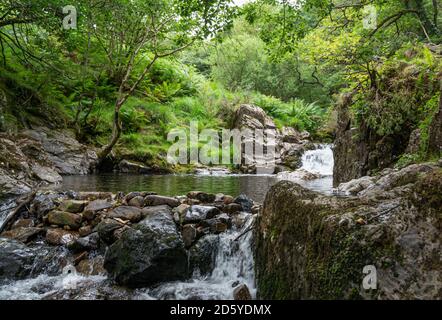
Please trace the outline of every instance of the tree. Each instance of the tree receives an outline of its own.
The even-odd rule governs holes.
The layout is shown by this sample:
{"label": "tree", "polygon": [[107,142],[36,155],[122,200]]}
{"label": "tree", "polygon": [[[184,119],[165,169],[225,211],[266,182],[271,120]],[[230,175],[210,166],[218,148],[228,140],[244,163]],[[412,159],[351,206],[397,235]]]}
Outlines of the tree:
{"label": "tree", "polygon": [[234,9],[230,4],[232,0],[191,0],[187,1],[173,0],[110,0],[105,2],[96,0],[91,2],[88,8],[91,13],[93,24],[93,37],[105,53],[108,61],[108,71],[110,78],[114,81],[118,88],[114,109],[113,126],[112,135],[108,143],[104,146],[99,154],[100,162],[108,156],[119,139],[122,131],[120,112],[128,98],[133,95],[151,69],[155,62],[159,59],[173,55],[191,46],[195,41],[213,36],[228,26]]}

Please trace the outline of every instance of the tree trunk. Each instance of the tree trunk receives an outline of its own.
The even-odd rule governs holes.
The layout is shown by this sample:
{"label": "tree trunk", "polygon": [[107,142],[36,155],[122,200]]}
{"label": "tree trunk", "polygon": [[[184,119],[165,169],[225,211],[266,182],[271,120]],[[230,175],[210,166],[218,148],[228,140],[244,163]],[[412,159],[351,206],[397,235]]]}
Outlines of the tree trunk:
{"label": "tree trunk", "polygon": [[109,143],[102,148],[98,155],[98,166],[107,158],[118,141],[121,135],[122,127],[120,117],[120,110],[125,101],[125,99],[121,98],[119,98],[116,103],[114,111],[113,124],[112,136]]}

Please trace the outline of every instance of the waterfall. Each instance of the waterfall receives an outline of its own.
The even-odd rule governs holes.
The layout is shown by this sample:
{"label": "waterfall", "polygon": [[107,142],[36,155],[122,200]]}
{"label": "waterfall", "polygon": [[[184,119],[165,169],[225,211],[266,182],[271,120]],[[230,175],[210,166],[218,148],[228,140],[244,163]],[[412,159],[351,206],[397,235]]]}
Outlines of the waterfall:
{"label": "waterfall", "polygon": [[[218,249],[215,258],[215,263],[214,268],[211,274],[207,276],[201,276],[197,273],[188,281],[164,283],[153,289],[138,289],[135,295],[135,299],[169,299],[186,300],[190,299],[217,300],[224,300],[233,299],[233,291],[235,286],[239,284],[246,284],[252,296],[255,297],[256,291],[254,280],[254,264],[252,248],[252,232],[243,233],[253,224],[255,216],[251,214],[247,214],[245,224],[240,228],[233,227],[230,231],[217,235],[218,239]],[[237,239],[242,234],[241,238]]]}
{"label": "waterfall", "polygon": [[334,161],[333,154],[332,146],[327,144],[328,145],[319,145],[317,149],[311,150],[306,151],[302,158],[302,169],[312,173],[318,174],[322,176],[332,176],[333,174]]}

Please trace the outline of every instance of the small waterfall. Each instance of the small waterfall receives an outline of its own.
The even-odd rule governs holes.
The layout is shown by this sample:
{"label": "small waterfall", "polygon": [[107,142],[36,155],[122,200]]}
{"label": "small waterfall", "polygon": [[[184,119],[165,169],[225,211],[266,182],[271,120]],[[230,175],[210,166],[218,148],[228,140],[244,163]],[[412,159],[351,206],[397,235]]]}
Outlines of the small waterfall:
{"label": "small waterfall", "polygon": [[317,149],[311,150],[305,152],[302,158],[302,169],[303,169],[309,172],[323,176],[332,176],[333,174],[334,160],[332,146],[330,145],[319,145]]}
{"label": "small waterfall", "polygon": [[[153,289],[138,289],[135,295],[135,299],[168,299],[187,300],[192,299],[215,300],[224,300],[233,299],[233,288],[239,284],[246,284],[252,296],[255,297],[256,291],[254,280],[254,263],[252,249],[252,232],[243,233],[250,228],[254,221],[255,216],[251,214],[247,214],[246,220],[242,228],[237,228],[233,227],[230,231],[218,235],[218,248],[215,260],[215,265],[214,269],[210,275],[205,277],[195,274],[190,281],[164,283]],[[241,238],[237,239],[242,234]]]}

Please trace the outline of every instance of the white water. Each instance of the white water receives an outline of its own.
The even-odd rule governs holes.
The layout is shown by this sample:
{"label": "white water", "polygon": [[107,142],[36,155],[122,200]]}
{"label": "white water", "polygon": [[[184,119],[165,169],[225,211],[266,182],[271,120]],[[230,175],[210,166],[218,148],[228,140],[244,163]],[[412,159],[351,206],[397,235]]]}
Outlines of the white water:
{"label": "white water", "polygon": [[318,149],[306,151],[302,158],[302,169],[303,169],[309,172],[323,176],[333,176],[334,160],[333,153],[331,145],[319,145]]}

